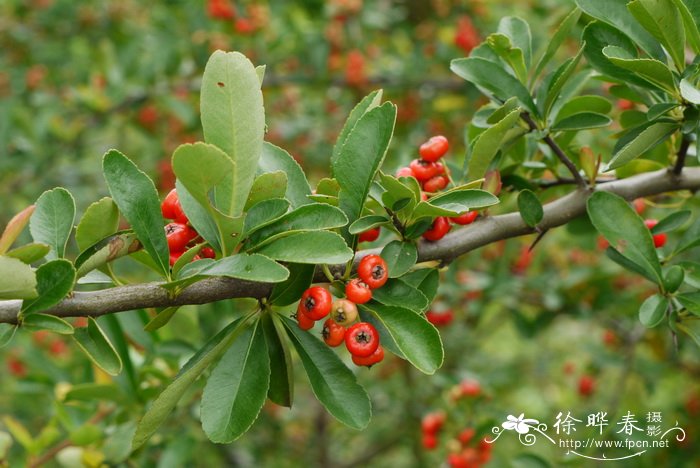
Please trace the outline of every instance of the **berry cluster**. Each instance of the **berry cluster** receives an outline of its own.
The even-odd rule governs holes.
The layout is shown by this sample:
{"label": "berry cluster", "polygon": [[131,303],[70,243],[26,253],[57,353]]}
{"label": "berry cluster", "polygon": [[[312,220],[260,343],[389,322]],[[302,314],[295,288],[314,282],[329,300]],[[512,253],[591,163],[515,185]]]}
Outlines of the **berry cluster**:
{"label": "berry cluster", "polygon": [[[165,232],[170,254],[170,265],[173,266],[183,253],[189,248],[193,247],[201,239],[196,230],[190,226],[189,221],[182,208],[177,194],[176,189],[172,189],[165,198],[161,204],[161,210],[164,218],[174,220],[165,226]],[[215,258],[215,252],[210,246],[203,246],[193,260],[204,258]]]}
{"label": "berry cluster", "polygon": [[369,323],[360,321],[355,323],[358,318],[357,304],[363,304],[372,299],[372,290],[382,287],[388,279],[388,269],[384,260],[379,255],[368,255],[361,260],[358,269],[358,277],[347,282],[345,286],[345,299],[334,300],[328,289],[320,286],[312,286],[303,293],[297,309],[296,318],[301,329],[308,330],[312,328],[315,322],[323,319],[330,315],[324,322],[322,333],[325,343],[333,348],[344,343],[352,356],[352,360],[356,365],[370,367],[384,359],[384,351],[380,343],[379,334],[375,327]]}
{"label": "berry cluster", "polygon": [[[426,200],[432,195],[447,187],[450,181],[445,165],[439,161],[448,152],[449,144],[447,138],[441,135],[437,135],[420,145],[419,150],[420,158],[412,160],[408,167],[402,167],[396,172],[396,177],[413,177],[418,181],[423,190],[423,199]],[[468,211],[458,216],[449,218],[440,216],[435,218],[430,228],[422,234],[423,238],[431,242],[438,241],[448,233],[451,228],[450,222],[461,225],[466,225],[475,221],[478,212]]]}

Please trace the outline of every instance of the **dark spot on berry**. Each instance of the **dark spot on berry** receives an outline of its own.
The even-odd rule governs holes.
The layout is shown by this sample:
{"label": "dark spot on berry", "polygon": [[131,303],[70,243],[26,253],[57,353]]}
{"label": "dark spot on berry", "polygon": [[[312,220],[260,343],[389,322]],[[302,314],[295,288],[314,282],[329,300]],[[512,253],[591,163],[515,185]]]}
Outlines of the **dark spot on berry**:
{"label": "dark spot on berry", "polygon": [[315,306],[315,302],[314,298],[310,297],[309,297],[305,300],[304,304],[305,308],[309,311],[313,309]]}
{"label": "dark spot on berry", "polygon": [[383,266],[377,265],[372,269],[372,276],[374,280],[383,278],[385,274]]}

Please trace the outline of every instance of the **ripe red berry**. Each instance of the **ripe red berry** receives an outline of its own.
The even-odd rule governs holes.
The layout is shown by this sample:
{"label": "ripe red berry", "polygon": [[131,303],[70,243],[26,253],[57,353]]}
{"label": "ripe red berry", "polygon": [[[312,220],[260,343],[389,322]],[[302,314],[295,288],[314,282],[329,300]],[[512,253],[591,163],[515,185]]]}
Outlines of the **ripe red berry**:
{"label": "ripe red berry", "polygon": [[423,447],[427,450],[432,450],[436,448],[437,446],[437,439],[435,435],[431,433],[424,433],[422,437],[422,441]]}
{"label": "ripe red berry", "polygon": [[449,180],[447,176],[443,175],[438,175],[431,178],[423,183],[423,190],[430,193],[433,193],[443,189],[449,184]]}
{"label": "ripe red berry", "polygon": [[379,236],[380,232],[380,228],[376,227],[360,233],[359,238],[359,242],[371,242],[376,240]]}
{"label": "ripe red berry", "polygon": [[465,379],[460,382],[459,387],[460,395],[464,397],[478,397],[481,393],[481,387],[480,383],[476,380],[472,379]]}
{"label": "ripe red berry", "polygon": [[633,206],[636,212],[640,215],[644,212],[646,208],[646,204],[644,199],[642,198],[638,198],[634,200],[633,201]]}
{"label": "ripe red berry", "polygon": [[378,255],[372,254],[364,257],[360,262],[358,269],[358,277],[372,289],[380,288],[385,284],[388,279],[388,270],[386,262]]}
{"label": "ripe red berry", "polygon": [[344,342],[344,337],[346,330],[343,326],[338,324],[332,319],[330,318],[325,321],[322,331],[322,334],[324,341],[328,346],[335,347],[339,346],[340,344]]}
{"label": "ripe red berry", "polygon": [[464,445],[466,445],[472,440],[475,435],[476,432],[474,428],[466,428],[460,432],[458,436],[458,440]]}
{"label": "ripe red berry", "polygon": [[422,236],[425,239],[432,242],[437,241],[441,239],[449,232],[450,228],[450,223],[446,217],[437,217],[433,222],[431,228],[423,233]]}
{"label": "ripe red berry", "polygon": [[372,297],[372,292],[368,285],[359,278],[355,278],[346,284],[345,291],[348,300],[356,304],[363,304],[369,301]]}
{"label": "ripe red berry", "polygon": [[339,299],[332,303],[331,318],[337,323],[344,326],[348,326],[356,320],[358,316],[358,312],[356,304],[346,299]]}
{"label": "ripe red berry", "polygon": [[180,251],[176,252],[171,252],[169,255],[169,263],[171,267],[174,266],[174,265],[184,252]]}
{"label": "ripe red berry", "polygon": [[414,159],[409,166],[414,176],[419,182],[423,182],[428,180],[435,176],[441,174],[444,170],[444,166],[438,163],[426,161],[421,159]]}
{"label": "ripe red berry", "polygon": [[363,357],[367,357],[373,354],[379,346],[379,335],[374,326],[366,322],[360,322],[346,329],[345,338],[346,347],[353,356]]}
{"label": "ripe red berry", "polygon": [[421,423],[422,432],[430,434],[434,434],[439,431],[442,427],[445,421],[445,413],[441,412],[432,412],[423,416]]}
{"label": "ripe red berry", "polygon": [[176,189],[172,189],[166,196],[161,205],[162,216],[167,219],[171,219],[180,224],[188,224],[188,219],[182,208],[177,194]]}
{"label": "ripe red berry", "polygon": [[298,323],[299,328],[303,330],[308,330],[314,327],[315,321],[302,312],[299,307],[296,314],[296,318]]}
{"label": "ripe red berry", "polygon": [[[654,244],[657,249],[664,246],[667,240],[667,236],[666,233],[662,233],[658,234],[654,234],[653,237]],[[658,225],[658,220],[652,219],[645,220],[645,224],[650,231],[657,223]]]}
{"label": "ripe red berry", "polygon": [[592,376],[588,375],[584,375],[579,378],[578,384],[578,392],[581,396],[586,397],[590,396],[594,393],[595,389],[595,380]]}
{"label": "ripe red berry", "polygon": [[421,158],[427,161],[434,162],[438,160],[445,155],[449,148],[449,143],[446,137],[440,135],[434,136],[420,146],[419,151]]}
{"label": "ripe red berry", "polygon": [[441,326],[450,324],[454,320],[454,315],[453,310],[449,309],[442,312],[436,312],[431,310],[426,313],[426,319],[432,324],[436,326]]}
{"label": "ripe red berry", "polygon": [[411,168],[409,167],[402,167],[397,171],[395,175],[397,178],[402,177],[415,177],[413,172]]}
{"label": "ripe red berry", "polygon": [[478,215],[478,211],[468,211],[456,217],[451,217],[450,220],[453,224],[466,225],[471,224],[476,219]]}
{"label": "ripe red berry", "polygon": [[199,255],[203,258],[211,258],[211,259],[215,258],[215,252],[211,247],[205,246],[207,247],[203,247],[199,252]]}
{"label": "ripe red berry", "polygon": [[165,232],[170,252],[183,252],[186,248],[187,244],[198,236],[197,232],[186,224],[174,223],[170,223],[165,226]]}
{"label": "ripe red berry", "polygon": [[313,320],[319,320],[330,314],[332,303],[332,296],[328,290],[320,286],[316,286],[307,289],[303,294],[300,300],[299,309],[304,315]]}
{"label": "ripe red berry", "polygon": [[364,366],[369,367],[382,361],[384,357],[384,352],[383,348],[380,344],[375,351],[370,355],[366,357],[356,356],[358,355],[352,355],[352,360],[355,365],[360,366]]}

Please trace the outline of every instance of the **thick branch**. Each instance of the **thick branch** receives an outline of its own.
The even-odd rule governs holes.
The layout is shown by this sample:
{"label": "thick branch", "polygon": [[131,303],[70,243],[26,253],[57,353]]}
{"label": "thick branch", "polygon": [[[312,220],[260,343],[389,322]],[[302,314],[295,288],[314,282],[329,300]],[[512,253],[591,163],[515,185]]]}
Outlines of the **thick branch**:
{"label": "thick branch", "polygon": [[[98,316],[118,312],[153,307],[164,307],[191,304],[203,304],[225,299],[247,297],[262,298],[270,293],[272,285],[225,278],[211,278],[192,285],[173,298],[157,283],[122,286],[93,292],[79,292],[43,312],[62,317],[85,316]],[[450,261],[472,250],[497,241],[537,232],[524,223],[518,212],[482,218],[466,228],[454,231],[435,243],[419,242],[419,261],[441,260]],[[664,169],[598,185],[596,190],[614,193],[628,200],[684,189],[695,191],[700,189],[700,168],[687,168],[678,176]],[[585,212],[589,190],[579,189],[544,206],[544,218],[537,228],[542,231],[563,225]],[[15,323],[22,301],[0,301],[0,323]],[[359,252],[356,261],[366,254],[379,252],[375,249]],[[325,281],[325,277],[319,268],[317,281]],[[332,271],[342,271],[343,265],[333,266]]]}

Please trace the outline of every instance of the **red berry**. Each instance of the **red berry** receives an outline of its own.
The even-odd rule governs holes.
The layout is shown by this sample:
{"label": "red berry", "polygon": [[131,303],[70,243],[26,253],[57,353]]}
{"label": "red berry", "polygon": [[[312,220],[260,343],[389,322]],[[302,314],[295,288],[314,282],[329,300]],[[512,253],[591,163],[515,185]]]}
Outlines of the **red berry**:
{"label": "red berry", "polygon": [[633,206],[636,212],[640,215],[645,211],[646,207],[645,200],[642,198],[638,198],[633,201]]}
{"label": "red berry", "polygon": [[345,292],[348,300],[356,304],[363,304],[369,301],[372,297],[372,292],[368,285],[359,278],[355,278],[346,284]]}
{"label": "red berry", "polygon": [[439,431],[442,427],[445,421],[445,413],[441,412],[432,412],[423,416],[421,423],[422,432],[430,434],[434,434]]}
{"label": "red berry", "polygon": [[187,244],[198,236],[197,232],[186,224],[174,223],[170,223],[165,226],[166,237],[170,252],[183,252],[186,248]]}
{"label": "red berry", "polygon": [[587,397],[593,394],[595,390],[595,380],[592,376],[588,375],[584,375],[579,378],[578,384],[578,391],[581,396]]}
{"label": "red berry", "polygon": [[339,299],[332,303],[331,318],[337,323],[344,326],[348,326],[356,320],[358,316],[358,312],[356,304],[346,299]]}
{"label": "red berry", "polygon": [[215,258],[215,252],[211,247],[205,246],[207,247],[203,247],[199,252],[199,255],[203,258],[211,258],[211,259]]}
{"label": "red berry", "polygon": [[428,311],[426,314],[426,319],[431,323],[436,326],[447,325],[453,321],[454,317],[454,312],[451,309],[441,312]]}
{"label": "red berry", "polygon": [[339,346],[344,340],[344,336],[346,331],[345,327],[337,323],[332,319],[330,318],[325,321],[322,331],[322,334],[324,341],[328,346],[335,347]]}
{"label": "red berry", "polygon": [[466,225],[470,224],[478,217],[478,212],[474,211],[468,211],[456,217],[451,217],[450,220],[453,224]]}
{"label": "red berry", "polygon": [[397,178],[402,177],[415,177],[413,172],[411,168],[409,167],[402,167],[397,171],[395,175]]}
{"label": "red berry", "polygon": [[[658,234],[654,234],[653,237],[654,244],[657,249],[664,246],[667,240],[667,236],[666,233],[662,233]],[[652,219],[645,220],[645,224],[650,231],[657,223],[658,225],[658,220]]]}
{"label": "red berry", "polygon": [[448,219],[445,217],[437,217],[433,222],[431,228],[423,233],[422,236],[425,239],[432,242],[437,241],[443,238],[447,233],[450,229],[450,225]]}
{"label": "red berry", "polygon": [[449,180],[447,176],[443,175],[438,175],[431,178],[423,183],[423,190],[430,193],[433,193],[443,189],[449,184]]}
{"label": "red berry", "polygon": [[178,252],[171,252],[169,255],[169,263],[171,267],[174,266],[174,265],[184,252],[180,251]]}
{"label": "red berry", "polygon": [[414,176],[419,182],[423,182],[428,180],[435,176],[441,174],[444,170],[444,166],[438,163],[426,161],[421,159],[414,159],[409,166],[412,171]]}
{"label": "red berry", "polygon": [[474,428],[467,428],[462,431],[458,434],[458,439],[463,445],[467,445],[473,438],[476,432]]}
{"label": "red berry", "polygon": [[176,189],[172,189],[165,198],[161,204],[161,209],[163,217],[167,219],[171,219],[180,224],[188,224],[188,219],[182,208],[177,194]]}
{"label": "red berry", "polygon": [[371,355],[366,357],[362,357],[355,355],[352,356],[352,360],[355,365],[360,366],[364,366],[369,367],[382,361],[384,357],[384,352],[383,348],[380,344],[375,351]]}
{"label": "red berry", "polygon": [[424,433],[422,437],[422,441],[423,447],[427,450],[432,450],[436,448],[437,446],[437,439],[434,434],[430,433]]}
{"label": "red berry", "polygon": [[460,395],[466,397],[476,397],[480,395],[481,391],[481,387],[480,383],[476,380],[472,379],[466,379],[461,381],[459,387],[460,391]]}
{"label": "red berry", "polygon": [[434,136],[420,146],[419,151],[421,158],[427,161],[434,162],[441,158],[449,150],[449,143],[446,137],[439,135],[438,136]]}
{"label": "red berry", "polygon": [[328,290],[320,286],[316,286],[307,289],[303,294],[300,300],[299,309],[304,315],[313,320],[320,320],[330,313],[332,305],[332,296]]}
{"label": "red berry", "polygon": [[301,312],[300,307],[299,307],[296,314],[296,318],[298,323],[299,328],[303,330],[308,330],[314,327],[315,321],[310,318],[305,314]]}
{"label": "red berry", "polygon": [[208,5],[208,14],[213,18],[225,20],[232,20],[235,16],[235,12],[232,6],[228,0],[209,0]]}
{"label": "red berry", "polygon": [[345,334],[345,341],[347,349],[353,356],[362,357],[367,357],[373,354],[379,346],[379,335],[374,326],[366,322],[360,322],[348,328]]}
{"label": "red berry", "polygon": [[378,255],[372,254],[364,257],[360,262],[358,269],[358,277],[372,289],[376,289],[381,287],[388,281],[388,270],[386,262]]}
{"label": "red berry", "polygon": [[371,242],[376,240],[379,236],[380,232],[380,228],[376,227],[360,233],[359,238],[359,242]]}

